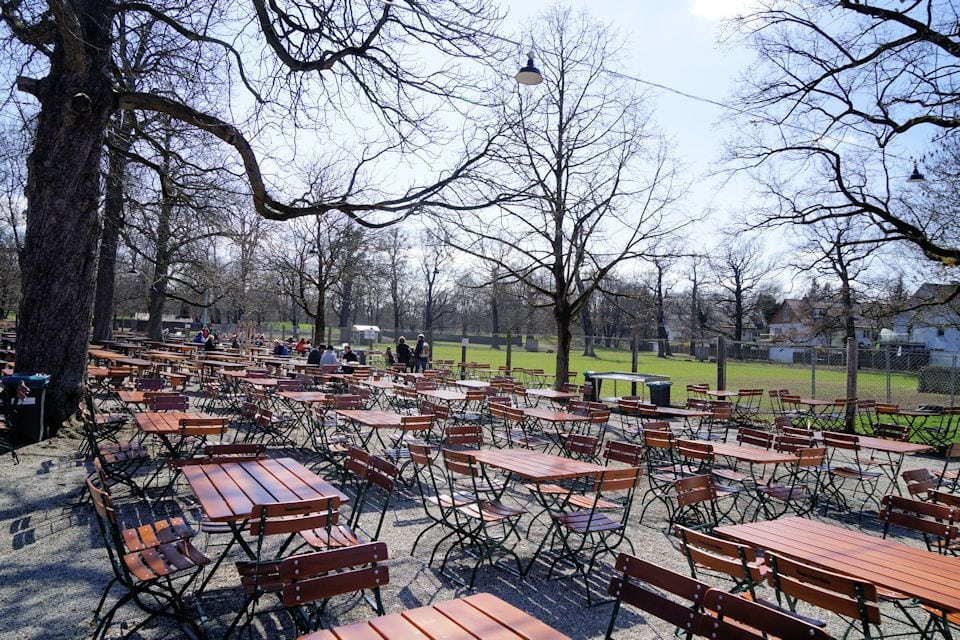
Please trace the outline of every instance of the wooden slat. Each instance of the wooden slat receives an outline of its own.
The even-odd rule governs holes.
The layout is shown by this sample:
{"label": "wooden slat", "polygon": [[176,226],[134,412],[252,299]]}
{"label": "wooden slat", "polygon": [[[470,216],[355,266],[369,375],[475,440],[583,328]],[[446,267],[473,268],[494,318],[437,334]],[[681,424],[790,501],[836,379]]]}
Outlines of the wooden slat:
{"label": "wooden slat", "polygon": [[791,516],[771,522],[763,522],[716,528],[715,533],[761,549],[769,550],[871,582],[879,586],[915,597],[927,604],[952,610],[960,610],[960,590],[954,577],[960,572],[960,558],[948,557],[863,533]]}
{"label": "wooden slat", "polygon": [[479,593],[467,597],[462,600],[481,611],[486,615],[499,621],[525,640],[569,640],[565,635],[555,630],[548,625],[489,593]]}
{"label": "wooden slat", "polygon": [[497,620],[493,619],[474,607],[462,600],[453,600],[435,604],[434,608],[448,617],[461,627],[477,638],[482,638],[486,640],[516,640],[522,637]]}

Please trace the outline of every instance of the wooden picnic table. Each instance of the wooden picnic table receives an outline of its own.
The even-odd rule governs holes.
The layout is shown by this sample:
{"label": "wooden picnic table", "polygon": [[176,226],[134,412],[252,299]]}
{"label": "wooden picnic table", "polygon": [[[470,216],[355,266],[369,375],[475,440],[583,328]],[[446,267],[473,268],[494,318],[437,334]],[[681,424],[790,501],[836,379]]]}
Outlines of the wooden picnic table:
{"label": "wooden picnic table", "polygon": [[607,468],[596,464],[541,452],[536,450],[520,449],[491,449],[487,448],[469,452],[483,464],[507,471],[526,480],[538,483],[543,482],[550,482],[587,476],[596,476]]}
{"label": "wooden picnic table", "polygon": [[382,390],[385,391],[394,389],[397,383],[382,378],[378,380],[370,379],[362,380],[358,383],[362,386],[372,389]]}
{"label": "wooden picnic table", "polygon": [[588,421],[590,418],[588,416],[561,411],[557,411],[549,409],[536,407],[527,407],[523,409],[524,416],[547,422],[555,423],[578,422]]}
{"label": "wooden picnic table", "polygon": [[336,414],[349,421],[354,422],[373,429],[388,428],[402,428],[402,418],[407,417],[392,411],[376,410],[352,410],[342,409],[340,410],[334,410]]}
{"label": "wooden picnic table", "polygon": [[748,446],[744,446],[716,441],[694,440],[699,443],[712,445],[714,454],[752,464],[763,465],[790,464],[797,461],[797,455],[785,453]]}
{"label": "wooden picnic table", "polygon": [[502,640],[569,640],[569,638],[537,619],[491,594],[479,593],[454,600],[441,602],[353,624],[315,632],[302,636],[297,640],[361,640],[365,639],[390,640],[428,640],[432,639],[457,640],[493,639]]}
{"label": "wooden picnic table", "polygon": [[709,389],[704,391],[704,393],[712,397],[720,399],[724,399],[735,398],[739,396],[740,391],[730,390],[711,390]]}
{"label": "wooden picnic table", "polygon": [[942,555],[891,540],[801,517],[784,517],[777,520],[714,528],[714,534],[766,551],[770,551],[868,581],[882,588],[898,592],[917,599],[926,604],[953,612],[960,611],[960,583],[955,579],[960,573],[960,558]]}
{"label": "wooden picnic table", "polygon": [[258,387],[276,387],[279,381],[277,378],[268,378],[246,377],[239,380],[240,382]]}
{"label": "wooden picnic table", "polygon": [[103,360],[112,361],[116,358],[121,358],[125,357],[123,353],[104,349],[92,348],[88,348],[88,356],[96,360]]}
{"label": "wooden picnic table", "polygon": [[[218,417],[209,414],[196,412],[153,412],[148,411],[134,413],[135,425],[144,433],[150,435],[167,436],[180,434],[180,419],[201,419]],[[126,392],[130,393],[144,393],[142,392]]]}
{"label": "wooden picnic table", "polygon": [[563,392],[547,388],[530,388],[526,390],[527,396],[532,396],[536,398],[543,398],[557,402],[565,402],[576,398],[578,394],[567,392]]}
{"label": "wooden picnic table", "polygon": [[455,385],[468,388],[479,389],[485,389],[490,386],[490,382],[477,380],[460,380],[455,382]]}
{"label": "wooden picnic table", "polygon": [[655,406],[654,413],[663,417],[681,417],[686,419],[691,418],[702,418],[712,416],[711,412],[707,411],[698,410],[665,406]]}
{"label": "wooden picnic table", "polygon": [[153,367],[155,363],[152,361],[140,358],[128,357],[113,358],[113,361],[117,363],[131,366],[139,368],[144,368]]}
{"label": "wooden picnic table", "polygon": [[461,392],[451,390],[439,389],[434,390],[417,390],[418,395],[448,403],[457,402],[465,402],[467,398],[466,394]]}
{"label": "wooden picnic table", "polygon": [[303,403],[313,403],[328,402],[332,401],[333,396],[329,393],[312,391],[281,391],[276,393],[277,397],[294,402]]}
{"label": "wooden picnic table", "polygon": [[206,515],[211,521],[228,522],[250,518],[252,509],[255,505],[276,503],[336,496],[343,503],[350,501],[348,496],[292,458],[280,458],[254,461],[193,465],[183,467],[183,473]]}

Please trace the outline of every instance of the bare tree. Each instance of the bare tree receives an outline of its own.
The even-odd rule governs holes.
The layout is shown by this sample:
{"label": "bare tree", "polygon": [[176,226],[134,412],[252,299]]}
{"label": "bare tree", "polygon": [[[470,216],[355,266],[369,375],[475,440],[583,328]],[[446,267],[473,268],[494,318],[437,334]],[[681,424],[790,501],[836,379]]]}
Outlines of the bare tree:
{"label": "bare tree", "polygon": [[758,241],[742,237],[722,241],[720,245],[712,254],[709,261],[710,267],[720,291],[718,301],[727,318],[733,323],[732,339],[736,342],[743,341],[744,322],[754,310],[755,294],[772,270],[770,262],[764,259],[763,247]]}
{"label": "bare tree", "polygon": [[[394,4],[339,0],[321,6],[302,0],[282,4],[252,0],[252,16],[237,16],[235,3],[218,0],[144,2],[87,0],[4,2],[0,11],[10,67],[18,70],[17,88],[36,99],[40,115],[28,164],[27,221],[16,365],[19,371],[53,373],[48,396],[48,423],[56,426],[77,405],[85,366],[97,248],[101,158],[109,119],[116,110],[160,112],[196,128],[208,144],[215,140],[232,147],[255,209],[266,218],[283,219],[338,210],[367,224],[385,224],[423,206],[445,206],[444,189],[460,179],[484,152],[486,136],[465,135],[462,153],[452,167],[439,165],[430,155],[433,145],[448,146],[448,132],[435,129],[452,120],[437,115],[466,114],[490,91],[479,62],[491,60],[488,35],[499,16],[485,0],[456,0],[399,7]],[[270,194],[259,157],[244,131],[257,133],[273,115],[279,132],[292,132],[313,121],[313,132],[333,133],[342,117],[360,112],[368,113],[371,126],[356,131],[368,135],[373,145],[358,145],[360,156],[336,158],[343,166],[343,181],[324,190],[323,201]],[[174,95],[118,87],[113,76],[115,24],[157,20],[165,46],[152,51],[157,60],[198,50],[209,51],[193,78],[197,85],[229,83],[247,91],[257,103],[258,123],[232,122],[228,103],[191,105]],[[387,190],[377,168],[391,165],[401,153],[409,165],[419,158],[415,179],[394,181]],[[371,212],[383,212],[384,216],[365,219]]]}
{"label": "bare tree", "polygon": [[[510,131],[491,152],[489,160],[477,170],[478,189],[510,195],[512,202],[503,202],[496,211],[445,216],[441,220],[448,244],[476,259],[495,265],[501,281],[518,281],[541,297],[540,304],[552,310],[557,335],[556,378],[558,385],[567,381],[572,323],[602,281],[621,264],[644,253],[679,226],[669,222],[667,214],[680,192],[664,139],[657,135],[645,111],[645,98],[633,87],[605,70],[616,63],[616,49],[606,28],[568,9],[554,8],[545,13],[533,37],[539,48],[545,82],[529,93],[523,92],[505,106],[502,119]],[[510,252],[488,251],[488,246],[508,247]]]}
{"label": "bare tree", "polygon": [[928,134],[936,145],[953,144],[960,124],[960,99],[955,89],[960,77],[960,23],[955,5],[935,0],[906,0],[899,3],[857,0],[781,0],[761,3],[759,10],[739,18],[734,24],[756,50],[760,59],[744,79],[743,105],[748,134],[731,150],[739,166],[751,169],[773,198],[773,204],[759,208],[755,222],[762,225],[813,224],[826,220],[854,218],[861,222],[866,239],[912,243],[929,259],[953,267],[960,259],[960,228],[954,211],[902,184],[911,170],[905,139]]}

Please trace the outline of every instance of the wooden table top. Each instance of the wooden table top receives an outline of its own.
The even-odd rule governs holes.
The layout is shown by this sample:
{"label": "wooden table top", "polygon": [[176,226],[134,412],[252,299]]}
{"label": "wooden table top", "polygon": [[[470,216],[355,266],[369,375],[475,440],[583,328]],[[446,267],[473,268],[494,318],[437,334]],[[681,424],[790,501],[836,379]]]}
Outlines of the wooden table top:
{"label": "wooden table top", "polygon": [[335,411],[336,414],[350,421],[356,422],[365,426],[373,428],[398,428],[402,426],[402,416],[392,411],[374,410],[348,410],[344,409]]}
{"label": "wooden table top", "polygon": [[109,370],[107,367],[93,366],[87,366],[87,375],[100,378],[109,376]]}
{"label": "wooden table top", "polygon": [[607,469],[600,465],[536,451],[523,449],[481,449],[472,453],[480,463],[508,471],[524,479],[536,482],[548,482],[587,476],[595,476]]}
{"label": "wooden table top", "polygon": [[190,465],[183,468],[183,473],[208,518],[214,521],[227,521],[249,518],[254,505],[338,496],[341,502],[349,502],[349,497],[292,458],[279,458],[254,461],[196,465]]}
{"label": "wooden table top", "polygon": [[578,394],[574,393],[557,391],[558,390],[543,388],[532,388],[526,390],[527,396],[537,396],[555,400],[570,400],[576,398]]}
{"label": "wooden table top", "polygon": [[375,380],[369,379],[360,381],[360,385],[371,389],[392,390],[396,385],[396,383],[385,379]]}
{"label": "wooden table top", "polygon": [[300,637],[299,640],[361,640],[374,638],[378,640],[473,640],[477,638],[504,640],[569,640],[568,636],[562,634],[535,618],[491,594],[479,593],[465,597],[375,618],[359,623],[314,632]]}
{"label": "wooden table top", "polygon": [[166,435],[178,434],[180,429],[180,420],[185,418],[190,419],[217,418],[210,414],[195,412],[136,412],[134,415],[136,426],[143,432],[147,434]]}
{"label": "wooden table top", "polygon": [[121,390],[117,392],[118,399],[125,404],[141,404],[145,402],[146,398],[144,391],[130,390]]}
{"label": "wooden table top", "polygon": [[713,397],[720,398],[728,398],[735,397],[739,396],[739,391],[729,390],[705,390],[704,393]]}
{"label": "wooden table top", "polygon": [[307,391],[281,391],[276,393],[276,396],[282,398],[293,401],[298,402],[308,403],[327,402],[332,400],[332,395],[323,392]]}
{"label": "wooden table top", "polygon": [[89,348],[88,351],[88,355],[99,360],[112,360],[116,358],[121,358],[125,357],[124,354],[117,352],[103,349]]}
{"label": "wooden table top", "polygon": [[682,417],[686,418],[691,417],[708,417],[712,414],[707,411],[695,410],[691,409],[670,407],[665,406],[663,407],[657,406],[655,410],[656,414],[663,416]]}
{"label": "wooden table top", "polygon": [[140,358],[126,357],[122,357],[118,358],[113,358],[113,361],[117,363],[138,367],[151,367],[155,364],[153,361]]}
{"label": "wooden table top", "polygon": [[580,415],[561,411],[557,411],[549,409],[536,407],[523,408],[524,415],[533,418],[550,422],[580,422],[589,420],[589,416]]}
{"label": "wooden table top", "polygon": [[861,447],[877,451],[905,455],[919,453],[932,450],[932,446],[923,444],[878,438],[869,436],[859,436],[858,441]]}
{"label": "wooden table top", "polygon": [[820,407],[831,406],[837,404],[831,400],[808,398],[800,398],[796,401],[797,404],[806,405],[812,407]]}
{"label": "wooden table top", "polygon": [[432,398],[446,402],[461,402],[466,401],[466,394],[457,391],[441,389],[435,390],[418,390],[417,394],[430,398]]}
{"label": "wooden table top", "polygon": [[960,585],[955,578],[960,572],[960,557],[945,556],[887,539],[801,517],[787,517],[776,520],[714,528],[715,534],[761,549],[771,551],[871,582],[881,587],[903,593],[916,598],[927,604],[953,611],[960,611]]}
{"label": "wooden table top", "polygon": [[490,382],[475,380],[460,380],[455,382],[456,385],[468,388],[484,389],[490,386]]}
{"label": "wooden table top", "polygon": [[280,380],[276,378],[256,378],[246,377],[239,380],[243,383],[249,384],[260,387],[275,387]]}
{"label": "wooden table top", "polygon": [[202,359],[196,361],[196,364],[213,368],[220,367],[218,368],[244,369],[255,366],[254,362],[242,361],[237,361],[231,362],[231,361],[211,359]]}
{"label": "wooden table top", "polygon": [[744,446],[716,441],[695,440],[695,442],[712,445],[714,454],[754,464],[774,464],[793,463],[797,461],[797,455],[762,449],[756,447]]}
{"label": "wooden table top", "polygon": [[148,351],[140,354],[148,359],[175,362],[180,362],[188,360],[188,356],[165,351]]}

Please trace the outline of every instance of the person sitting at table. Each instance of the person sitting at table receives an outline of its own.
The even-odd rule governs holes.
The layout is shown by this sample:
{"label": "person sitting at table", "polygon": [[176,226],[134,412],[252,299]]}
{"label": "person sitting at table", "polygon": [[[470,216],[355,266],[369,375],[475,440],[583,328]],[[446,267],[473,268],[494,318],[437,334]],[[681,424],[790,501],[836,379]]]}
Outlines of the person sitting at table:
{"label": "person sitting at table", "polygon": [[240,349],[241,345],[238,337],[236,333],[232,336],[231,347],[233,349]]}
{"label": "person sitting at table", "polygon": [[360,361],[357,354],[352,351],[350,345],[344,342],[342,356],[341,357],[344,363],[342,367],[343,373],[348,374],[354,373],[354,369],[352,366],[348,366],[347,363],[352,363]]}
{"label": "person sitting at table", "polygon": [[384,357],[385,363],[388,367],[393,365],[397,363],[396,357],[389,346],[388,346],[385,353]]}
{"label": "person sitting at table", "polygon": [[324,345],[320,344],[314,347],[309,353],[307,357],[307,365],[320,365],[322,358],[324,349]]}
{"label": "person sitting at table", "polygon": [[289,352],[285,344],[284,344],[278,340],[274,340],[273,355],[282,356],[288,356]]}
{"label": "person sitting at table", "polygon": [[297,343],[294,349],[295,352],[299,354],[303,354],[307,352],[308,349],[306,340],[302,337]]}
{"label": "person sitting at table", "polygon": [[339,361],[335,352],[332,344],[326,346],[326,349],[323,354],[320,360],[319,365],[339,365]]}
{"label": "person sitting at table", "polygon": [[213,334],[209,335],[204,343],[204,350],[209,352],[210,351],[214,351],[216,348],[216,338]]}

